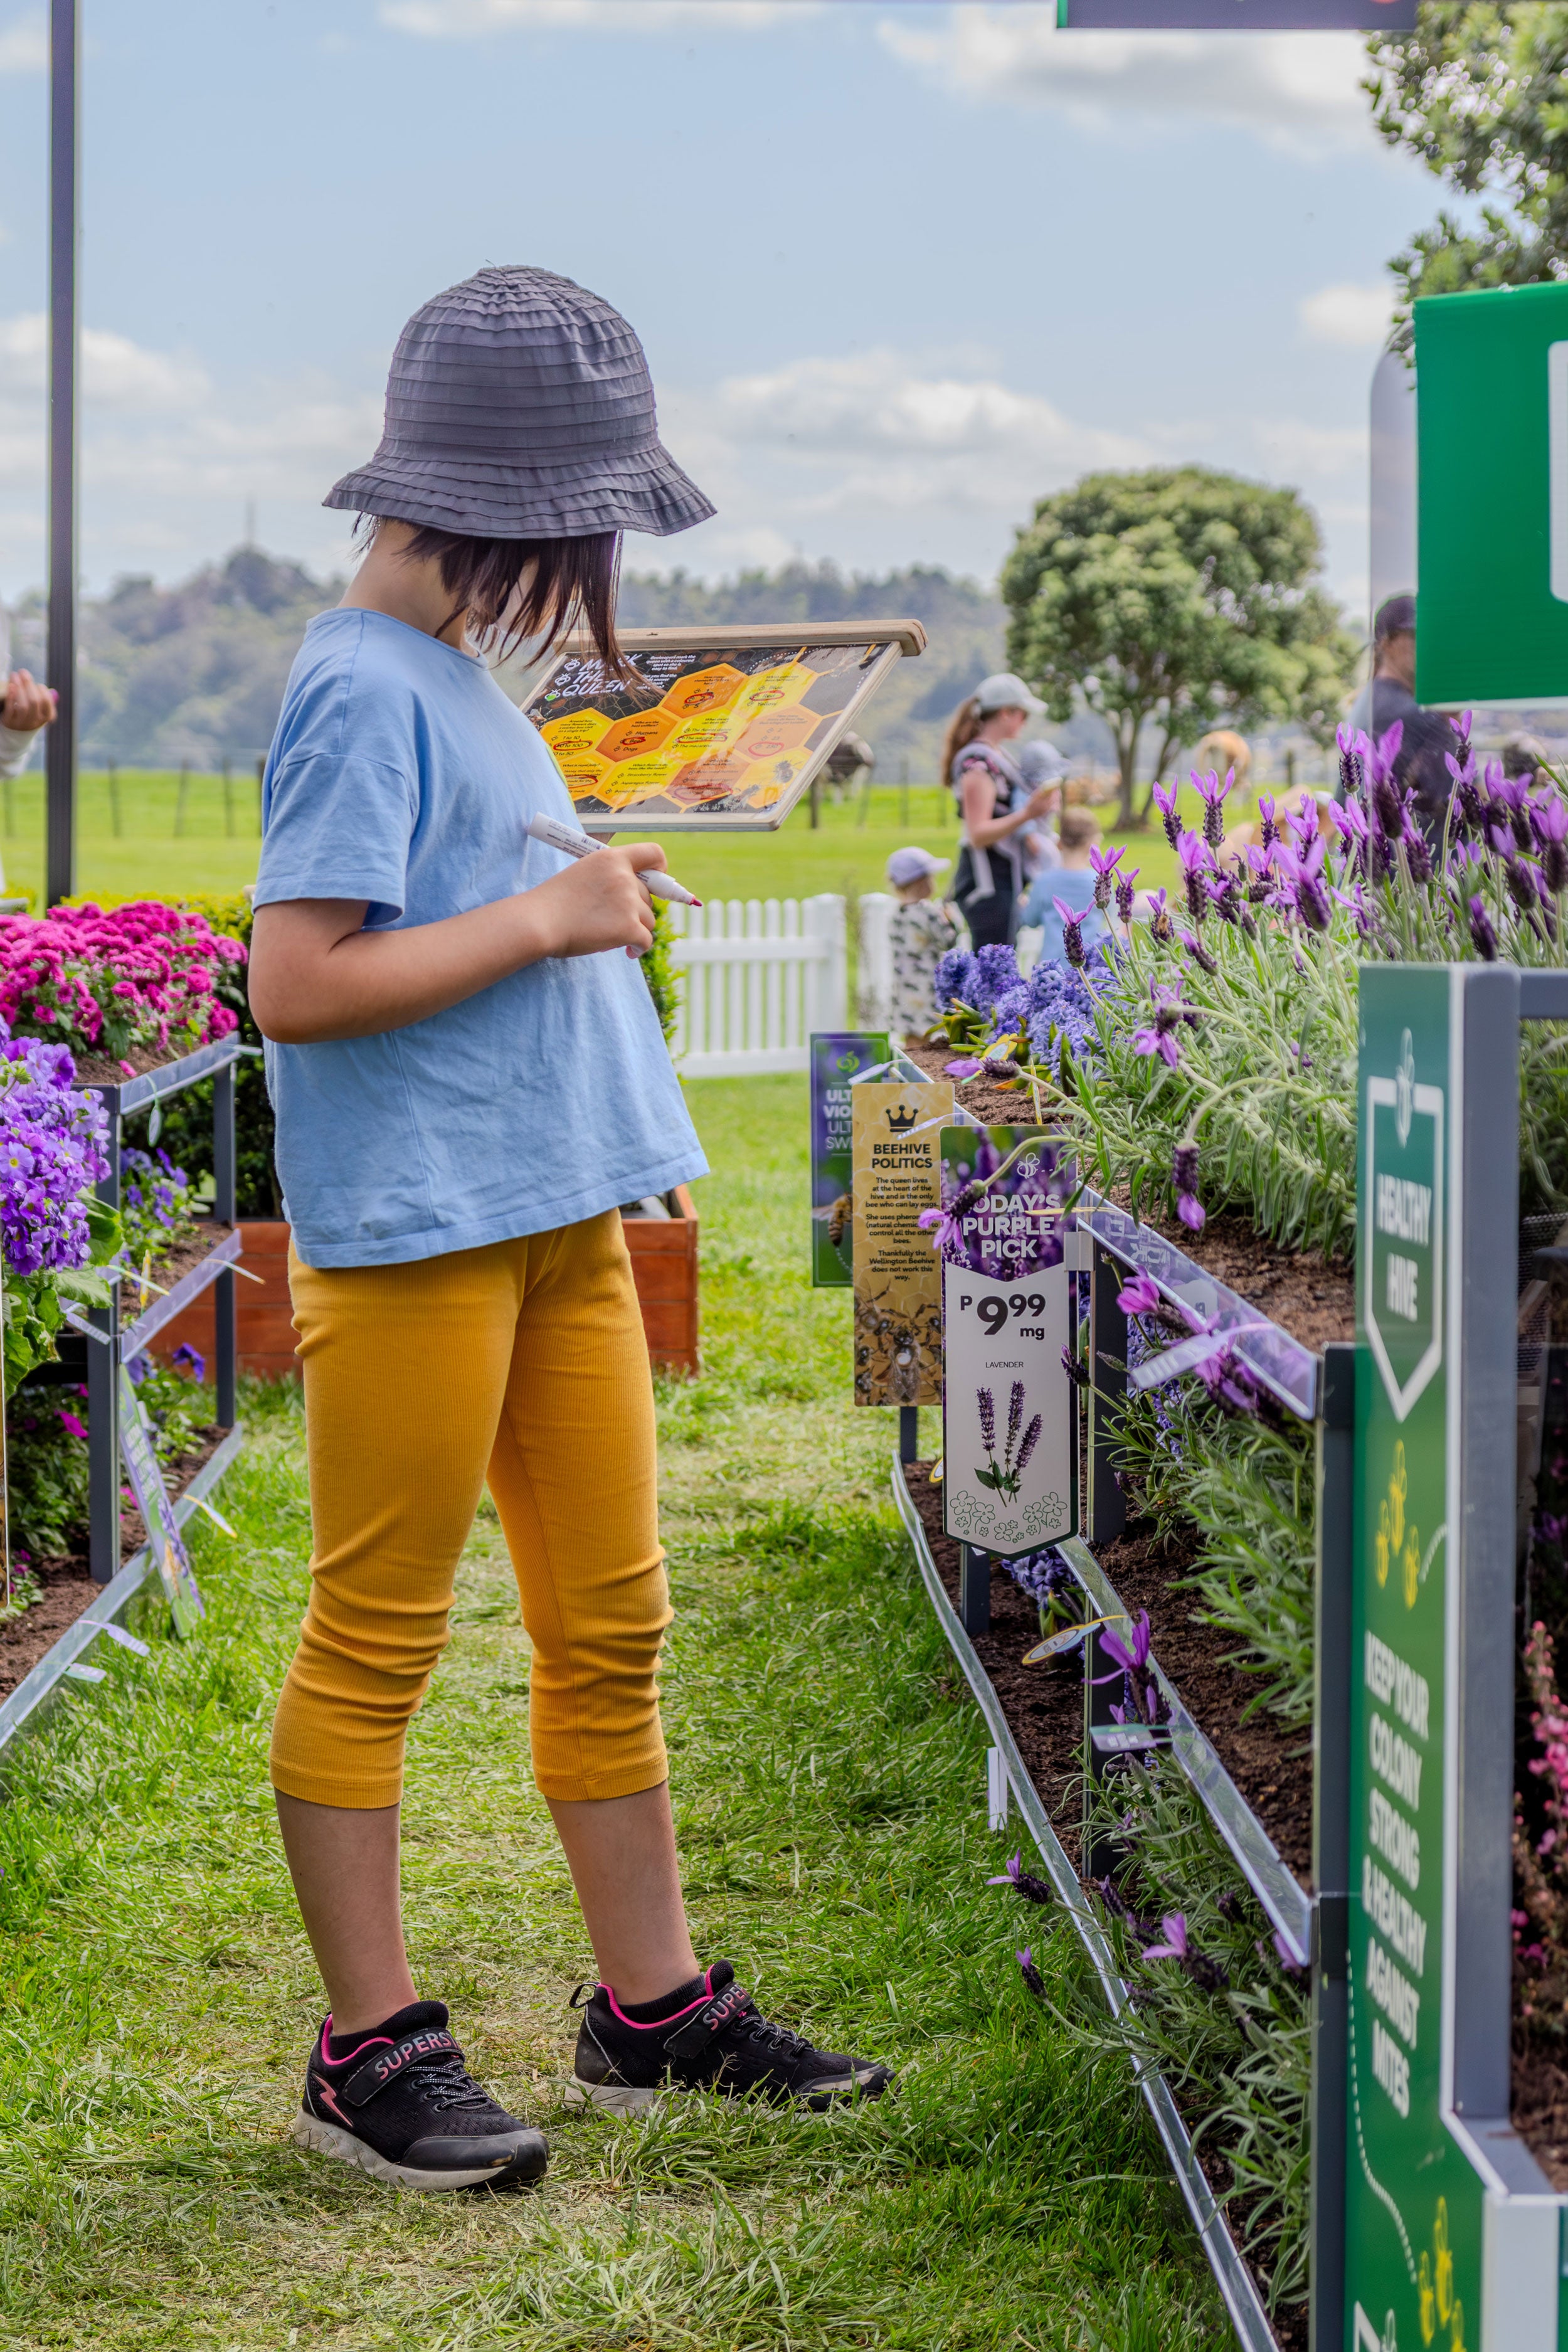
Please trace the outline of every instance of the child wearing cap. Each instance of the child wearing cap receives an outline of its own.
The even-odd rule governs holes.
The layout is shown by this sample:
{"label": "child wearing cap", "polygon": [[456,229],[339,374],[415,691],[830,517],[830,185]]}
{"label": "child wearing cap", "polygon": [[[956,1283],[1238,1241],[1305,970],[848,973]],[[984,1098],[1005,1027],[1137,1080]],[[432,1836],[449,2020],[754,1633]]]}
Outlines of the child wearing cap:
{"label": "child wearing cap", "polygon": [[894,1037],[923,1036],[939,1019],[933,978],[939,961],[954,944],[955,926],[947,904],[932,900],[932,877],[947,868],[949,863],[915,845],[895,850],[887,863],[888,880],[899,902],[890,923],[892,977],[890,1025]]}
{"label": "child wearing cap", "polygon": [[1041,960],[1061,961],[1065,954],[1063,923],[1058,902],[1083,913],[1081,937],[1086,948],[1106,934],[1107,927],[1093,904],[1095,878],[1090,866],[1089,850],[1100,839],[1100,824],[1091,809],[1075,805],[1063,810],[1058,824],[1060,864],[1039,874],[1023,910],[1023,923],[1043,928]]}

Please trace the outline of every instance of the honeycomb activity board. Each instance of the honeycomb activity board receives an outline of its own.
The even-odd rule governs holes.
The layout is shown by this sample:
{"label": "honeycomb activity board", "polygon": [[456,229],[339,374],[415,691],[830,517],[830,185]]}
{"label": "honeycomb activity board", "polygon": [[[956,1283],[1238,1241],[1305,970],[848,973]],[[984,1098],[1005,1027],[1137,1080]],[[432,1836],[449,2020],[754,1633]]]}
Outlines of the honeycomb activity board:
{"label": "honeycomb activity board", "polygon": [[523,707],[550,747],[572,795],[577,822],[589,832],[772,830],[783,824],[878,686],[900,656],[922,652],[926,636],[916,620],[789,626],[634,630],[621,633],[618,643],[634,676],[628,683],[613,679],[597,656],[571,643],[532,688]]}

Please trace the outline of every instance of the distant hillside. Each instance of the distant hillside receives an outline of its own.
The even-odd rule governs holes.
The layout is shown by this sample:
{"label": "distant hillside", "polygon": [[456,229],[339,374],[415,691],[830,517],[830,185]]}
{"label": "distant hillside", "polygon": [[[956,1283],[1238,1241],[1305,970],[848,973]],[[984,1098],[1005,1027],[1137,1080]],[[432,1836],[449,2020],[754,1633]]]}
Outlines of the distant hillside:
{"label": "distant hillside", "polygon": [[[307,621],[342,594],[342,580],[317,581],[302,568],[246,545],[174,588],[160,588],[147,576],[121,579],[106,597],[83,603],[80,737],[84,764],[214,767],[253,760],[270,741],[290,663]],[[845,574],[830,564],[794,563],[773,572],[752,572],[711,587],[678,572],[667,579],[630,573],[623,580],[619,613],[625,626],[776,622],[788,625],[852,618],[918,618],[928,631],[928,653],[900,666],[868,710],[864,731],[877,750],[879,780],[896,783],[905,765],[913,782],[934,778],[942,728],[952,710],[979,678],[1002,665],[1005,611],[993,592],[934,567],[914,566],[877,578]],[[43,599],[34,594],[12,616],[13,658],[42,673]],[[1093,755],[1099,730],[1082,721],[1052,732],[1070,750]],[[506,675],[508,690],[521,692],[528,672]]]}

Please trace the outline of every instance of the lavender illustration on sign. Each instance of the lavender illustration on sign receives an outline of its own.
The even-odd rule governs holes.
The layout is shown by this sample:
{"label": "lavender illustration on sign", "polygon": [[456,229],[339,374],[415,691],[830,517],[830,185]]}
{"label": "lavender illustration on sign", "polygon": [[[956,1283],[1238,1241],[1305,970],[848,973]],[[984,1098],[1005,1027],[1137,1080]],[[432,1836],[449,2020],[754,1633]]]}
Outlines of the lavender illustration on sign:
{"label": "lavender illustration on sign", "polygon": [[1024,1381],[1016,1381],[1011,1384],[1006,1436],[1000,1462],[996,1458],[994,1394],[986,1388],[976,1389],[976,1400],[982,1444],[987,1457],[987,1467],[974,1469],[977,1483],[1012,1499],[1018,1494],[1022,1479],[1043,1430],[1043,1417],[1037,1412],[1025,1429],[1023,1420],[1026,1393]]}

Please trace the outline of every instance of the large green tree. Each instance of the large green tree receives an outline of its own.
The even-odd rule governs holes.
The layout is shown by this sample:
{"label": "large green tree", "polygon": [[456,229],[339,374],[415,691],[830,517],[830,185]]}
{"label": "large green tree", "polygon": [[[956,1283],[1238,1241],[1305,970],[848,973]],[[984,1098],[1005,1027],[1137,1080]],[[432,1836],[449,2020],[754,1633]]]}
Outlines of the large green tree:
{"label": "large green tree", "polygon": [[1419,296],[1552,279],[1568,275],[1568,6],[1536,0],[1516,6],[1451,5],[1451,0],[1425,0],[1414,35],[1372,38],[1367,45],[1373,70],[1363,86],[1373,100],[1376,126],[1386,140],[1420,156],[1457,194],[1489,196],[1476,226],[1444,211],[1391,265],[1405,294],[1396,336],[1408,342],[1410,301]]}
{"label": "large green tree", "polygon": [[1176,752],[1215,725],[1294,719],[1328,740],[1356,650],[1336,607],[1316,582],[1322,550],[1317,522],[1297,494],[1200,467],[1094,474],[1037,505],[1003,570],[1000,586],[1010,613],[1008,658],[1062,721],[1079,705],[1100,715],[1115,738],[1120,769],[1120,819],[1125,825],[1147,821],[1148,803],[1135,809],[1135,768],[1141,730],[1152,725],[1162,737],[1152,775],[1163,775]]}

